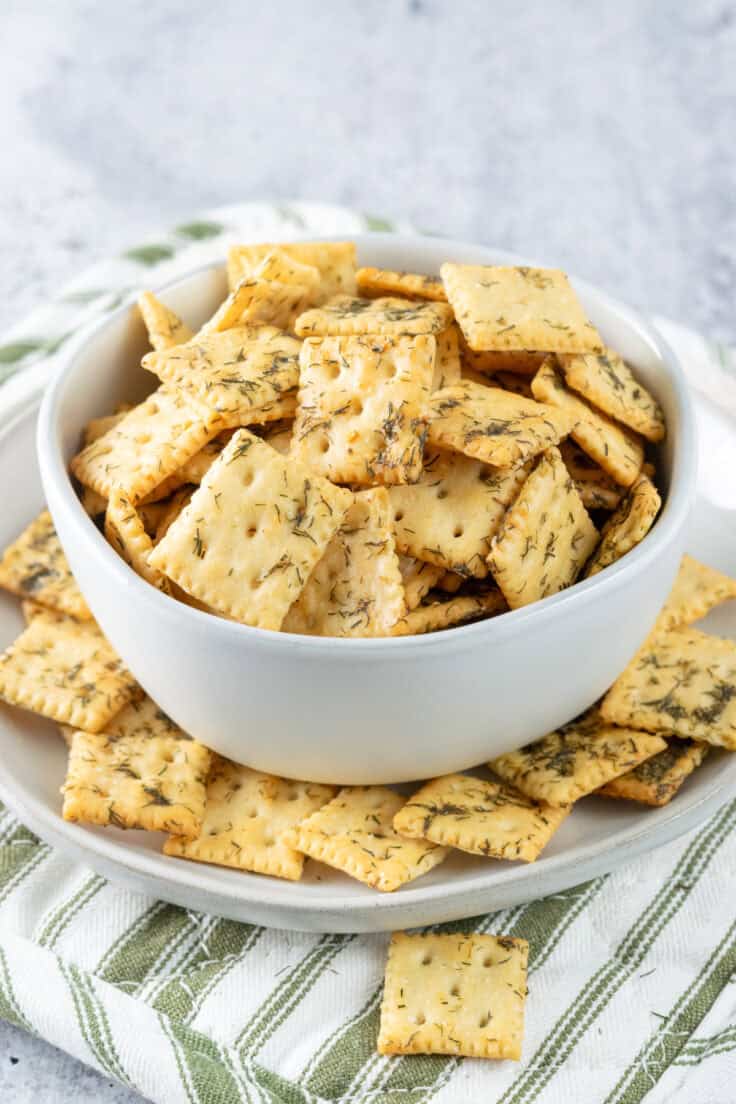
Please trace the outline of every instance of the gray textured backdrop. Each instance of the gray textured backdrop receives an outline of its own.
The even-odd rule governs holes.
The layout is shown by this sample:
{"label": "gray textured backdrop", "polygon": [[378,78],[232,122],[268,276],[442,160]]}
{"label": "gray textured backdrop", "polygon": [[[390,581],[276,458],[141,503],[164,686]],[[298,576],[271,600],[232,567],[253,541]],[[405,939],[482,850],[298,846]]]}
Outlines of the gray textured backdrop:
{"label": "gray textured backdrop", "polygon": [[[721,338],[736,340],[732,303],[736,263],[736,4],[722,0],[559,0],[479,2],[472,0],[272,0],[262,5],[242,0],[103,2],[86,0],[0,0],[0,327],[15,319],[88,262],[205,206],[247,198],[309,198],[353,204],[378,214],[412,219],[418,226],[538,255],[588,278],[644,308],[666,313]],[[130,1101],[134,1098],[15,1030],[0,1025],[0,1095],[15,1102]]]}

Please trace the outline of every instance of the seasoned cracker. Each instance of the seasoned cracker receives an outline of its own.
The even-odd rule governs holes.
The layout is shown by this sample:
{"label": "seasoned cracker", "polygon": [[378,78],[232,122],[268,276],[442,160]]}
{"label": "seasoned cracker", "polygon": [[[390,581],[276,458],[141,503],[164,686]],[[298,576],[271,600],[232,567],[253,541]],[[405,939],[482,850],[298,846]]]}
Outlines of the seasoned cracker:
{"label": "seasoned cracker", "polygon": [[30,599],[23,599],[21,602],[21,610],[25,625],[30,624],[33,619],[39,615],[47,611],[46,607]]}
{"label": "seasoned cracker", "polygon": [[409,612],[394,625],[390,635],[399,636],[420,634],[449,628],[505,612],[508,607],[500,591],[495,588],[476,595],[462,595],[447,599],[432,599],[430,594],[425,602]]}
{"label": "seasoned cracker", "polygon": [[399,565],[404,591],[405,602],[407,611],[411,611],[417,608],[431,589],[437,585],[444,573],[442,569],[432,564],[424,562],[407,555],[399,555]]}
{"label": "seasoned cracker", "polygon": [[501,468],[518,466],[557,442],[569,432],[571,423],[567,415],[553,407],[512,394],[499,388],[482,386],[470,380],[434,392],[430,399],[431,417],[428,432],[428,441],[435,446],[456,451]]}
{"label": "seasoned cracker", "polygon": [[516,609],[561,591],[575,582],[598,541],[598,533],[585,508],[557,449],[552,447],[544,453],[524,484],[515,501],[506,513],[498,532],[493,539],[488,559],[489,568],[511,608]]}
{"label": "seasoned cracker", "polygon": [[623,488],[618,484],[582,449],[573,441],[569,439],[560,443],[560,453],[586,509],[600,509],[612,511],[619,505],[624,493]]}
{"label": "seasoned cracker", "polygon": [[279,629],[291,605],[296,600],[354,499],[350,492],[334,487],[292,457],[284,457],[245,429],[235,434],[208,472],[190,502],[152,552],[149,562],[196,598],[224,614],[255,627]]}
{"label": "seasoned cracker", "polygon": [[521,1056],[524,1026],[528,948],[527,940],[483,934],[409,934],[401,932],[392,934],[386,970],[377,1049],[380,1054],[447,1054],[479,1058],[519,1060]]}
{"label": "seasoned cracker", "polygon": [[603,719],[597,709],[593,708],[554,732],[515,751],[500,757],[487,764],[497,775],[533,800],[544,801],[554,806],[566,807],[665,749],[666,743],[659,737],[627,727],[619,728]]}
{"label": "seasoned cracker", "polygon": [[736,751],[736,642],[701,633],[690,627],[652,633],[635,657],[609,690],[601,705],[601,714],[612,724],[629,725],[651,732],[672,734]]}
{"label": "seasoned cracker", "polygon": [[435,391],[459,382],[461,378],[461,364],[459,350],[458,327],[454,324],[436,335],[436,349],[435,366],[431,390]]}
{"label": "seasoned cracker", "polygon": [[599,334],[588,319],[564,272],[555,269],[470,265],[444,263],[440,270],[449,301],[469,346],[476,351],[515,349],[554,352],[603,352],[603,344]]}
{"label": "seasoned cracker", "polygon": [[301,350],[299,398],[291,454],[332,481],[358,484],[414,482],[420,475],[435,354],[435,338],[430,335],[391,337],[379,335],[307,339]]}
{"label": "seasoned cracker", "polygon": [[[499,371],[492,377],[492,381],[503,389],[528,399],[533,399],[534,397],[531,386],[531,378],[529,377],[503,371]],[[490,379],[485,377],[487,381]]]}
{"label": "seasoned cracker", "polygon": [[532,800],[507,786],[462,774],[452,774],[431,781],[414,793],[394,818],[394,828],[401,835],[410,838],[425,839],[438,844],[489,857],[508,860],[535,861],[568,814],[570,809]]}
{"label": "seasoned cracker", "polygon": [[665,749],[631,770],[607,783],[596,792],[608,797],[634,801],[641,804],[658,807],[668,804],[679,790],[687,778],[702,762],[709,750],[707,744],[690,741],[672,740]]}
{"label": "seasoned cracker", "polygon": [[198,452],[179,468],[176,474],[184,484],[199,484],[211,465],[218,456],[233,434],[234,430],[228,429],[208,442]]}
{"label": "seasoned cracker", "polygon": [[424,275],[407,272],[381,269],[374,267],[359,268],[356,274],[358,291],[361,296],[378,297],[382,295],[397,296],[406,298],[447,302],[447,297],[441,277],[436,275]]}
{"label": "seasoned cracker", "polygon": [[166,502],[166,507],[159,520],[153,539],[153,545],[159,544],[174,522],[189,503],[194,492],[194,487],[181,487]]}
{"label": "seasoned cracker", "polygon": [[116,489],[111,494],[107,507],[104,530],[106,539],[135,573],[156,588],[166,593],[170,593],[169,581],[162,573],[149,565],[148,558],[153,548],[153,542],[146,530],[139,514],[126,494]]}
{"label": "seasoned cracker", "polygon": [[463,368],[487,377],[502,373],[516,375],[526,379],[534,376],[548,354],[547,353],[513,349],[505,350],[476,351],[470,348],[460,330],[460,349]]}
{"label": "seasoned cracker", "polygon": [[320,299],[321,278],[320,271],[315,265],[305,263],[296,259],[280,247],[275,246],[259,263],[255,265],[249,275],[264,280],[299,286],[304,290],[303,302],[309,306]]}
{"label": "seasoned cracker", "polygon": [[93,621],[80,622],[49,610],[35,616],[25,630],[0,657],[0,697],[12,704],[20,706],[62,723],[68,723],[90,732],[98,732],[137,692],[137,684]]}
{"label": "seasoned cracker", "polygon": [[295,317],[303,308],[307,291],[303,286],[246,276],[231,292],[212,317],[200,329],[193,340],[197,342],[210,335],[236,327],[268,324],[283,328],[290,328]]}
{"label": "seasoned cracker", "polygon": [[48,511],[43,511],[6,549],[0,560],[0,586],[23,598],[30,598],[43,605],[83,620],[90,620],[92,615],[75,581]]}
{"label": "seasoned cracker", "polygon": [[682,559],[674,585],[663,607],[657,622],[659,628],[668,629],[690,624],[705,616],[709,611],[724,601],[736,598],[736,580],[713,568],[700,562],[686,554]]}
{"label": "seasoned cracker", "polygon": [[659,442],[665,437],[665,422],[662,410],[658,402],[636,378],[629,367],[618,354],[608,348],[603,354],[561,355],[559,359],[568,386],[583,396],[595,407],[639,433],[651,442]]}
{"label": "seasoned cracker", "polygon": [[570,432],[575,441],[608,474],[618,483],[626,487],[631,486],[640,474],[644,458],[644,448],[640,437],[593,408],[583,399],[567,388],[561,375],[556,367],[554,358],[547,358],[532,381],[532,390],[536,399],[567,413],[572,427]]}
{"label": "seasoned cracker", "polygon": [[383,786],[343,787],[333,800],[287,833],[283,839],[286,844],[381,891],[390,892],[424,874],[444,860],[448,850],[429,843],[404,839],[395,832],[392,825],[393,817],[405,801],[400,795]]}
{"label": "seasoned cracker", "polygon": [[110,415],[104,415],[90,420],[86,425],[83,431],[82,438],[82,442],[84,446],[90,445],[116,426],[122,420],[132,407],[126,405],[125,409],[120,410]]}
{"label": "seasoned cracker", "polygon": [[283,622],[282,631],[314,635],[345,637],[386,636],[405,611],[403,582],[395,548],[388,494],[383,487],[357,493],[342,523]]}
{"label": "seasoned cracker", "polygon": [[356,248],[354,242],[297,242],[293,243],[268,243],[231,247],[228,254],[227,268],[229,285],[232,290],[246,275],[252,275],[257,266],[276,250],[302,264],[316,267],[320,274],[320,301],[324,301],[339,293],[354,295],[357,289],[355,272],[356,268]]}
{"label": "seasoned cracker", "polygon": [[208,782],[204,820],[195,839],[174,833],[164,844],[164,854],[299,881],[303,871],[304,855],[284,843],[284,834],[331,799],[335,792],[334,787],[278,778],[215,756]]}
{"label": "seasoned cracker", "polygon": [[602,528],[600,543],[586,569],[585,576],[590,577],[596,574],[622,557],[643,540],[653,525],[661,506],[661,499],[655,486],[647,476],[642,474],[635,482],[617,508]]}
{"label": "seasoned cracker", "polygon": [[362,334],[379,334],[389,336],[436,334],[448,328],[453,320],[452,310],[447,304],[394,298],[364,299],[339,294],[321,307],[306,311],[296,321],[295,332],[300,336],[342,336]]}
{"label": "seasoned cracker", "polygon": [[164,350],[184,343],[190,340],[193,333],[177,314],[167,307],[151,292],[142,292],[138,299],[137,304],[147,330],[152,348],[156,350]]}
{"label": "seasoned cracker", "polygon": [[465,576],[485,577],[488,572],[486,561],[492,538],[500,526],[507,508],[516,497],[528,474],[528,466],[511,469],[499,469],[462,455],[428,447],[425,451],[423,470],[417,482],[408,486],[392,487],[389,491],[398,549],[402,552]]}

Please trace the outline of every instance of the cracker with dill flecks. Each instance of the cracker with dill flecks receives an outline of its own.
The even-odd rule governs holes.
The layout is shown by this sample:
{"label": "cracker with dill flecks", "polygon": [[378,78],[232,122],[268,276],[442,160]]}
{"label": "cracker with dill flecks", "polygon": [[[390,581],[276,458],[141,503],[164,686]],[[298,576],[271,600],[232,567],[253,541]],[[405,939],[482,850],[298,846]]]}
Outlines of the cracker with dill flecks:
{"label": "cracker with dill flecks", "polygon": [[407,611],[411,611],[418,607],[423,599],[433,587],[437,584],[444,573],[442,569],[432,564],[424,562],[407,555],[399,555],[399,565],[404,591],[405,602]]}
{"label": "cracker with dill flecks", "polygon": [[444,263],[440,270],[448,299],[469,346],[476,351],[515,349],[554,352],[603,352],[603,344],[599,334],[588,319],[565,273],[556,269],[471,265]]}
{"label": "cracker with dill flecks", "polygon": [[267,243],[251,245],[238,245],[231,247],[228,253],[227,268],[229,286],[232,290],[246,276],[254,274],[254,270],[276,250],[301,264],[316,267],[320,275],[320,302],[340,293],[354,295],[356,291],[356,248],[354,242],[296,242],[292,243]]}
{"label": "cracker with dill flecks", "polygon": [[192,340],[199,341],[204,337],[236,327],[248,325],[268,324],[283,328],[290,327],[294,317],[303,308],[307,289],[300,285],[283,283],[254,277],[245,277],[230,293],[211,318],[200,329]]}
{"label": "cracker with dill flecks", "polygon": [[390,892],[424,874],[444,860],[447,850],[422,840],[415,841],[402,838],[392,828],[393,817],[403,804],[403,797],[382,785],[361,787],[345,787],[326,805],[285,834],[284,843],[381,891]]}
{"label": "cracker with dill flecks", "polygon": [[0,586],[23,598],[30,598],[43,605],[83,620],[90,620],[92,615],[75,581],[48,511],[43,511],[5,550],[0,561]]}
{"label": "cracker with dill flecks", "polygon": [[554,732],[517,750],[495,759],[488,764],[493,772],[533,800],[544,801],[555,806],[568,806],[616,777],[627,772],[666,748],[666,743],[661,737],[629,727],[618,727],[603,718],[597,708],[593,708]]}
{"label": "cracker with dill flecks", "polygon": [[297,598],[355,498],[350,492],[333,486],[292,457],[284,457],[247,430],[237,432],[208,471],[192,499],[151,553],[149,564],[163,572],[189,594],[226,615],[255,627],[279,629],[291,605]]}
{"label": "cracker with dill flecks", "polygon": [[164,385],[131,411],[114,427],[85,448],[73,458],[70,465],[72,472],[81,482],[107,498],[115,486],[126,493],[134,504],[138,503],[201,449],[205,443],[224,428],[218,414],[200,403],[194,403],[176,388]]}
{"label": "cracker with dill flecks", "polygon": [[571,423],[567,415],[553,407],[512,394],[499,388],[483,386],[471,381],[464,381],[435,392],[430,398],[431,416],[428,431],[428,441],[436,447],[453,450],[500,468],[515,467],[555,444],[569,432]]}
{"label": "cracker with dill flecks", "polygon": [[684,555],[673,587],[658,618],[657,624],[660,629],[668,629],[690,624],[705,616],[709,611],[724,601],[736,598],[736,580],[688,555]]}
{"label": "cracker with dill flecks", "polygon": [[305,312],[296,321],[296,333],[301,336],[343,336],[365,334],[379,334],[389,336],[436,334],[448,328],[453,320],[452,310],[447,304],[425,301],[414,301],[395,298],[363,299],[340,294],[321,306]]}
{"label": "cracker with dill flecks", "polygon": [[601,715],[611,723],[693,739],[736,751],[736,643],[687,627],[652,633],[632,661],[609,690],[601,705]]}
{"label": "cracker with dill flecks", "polygon": [[137,691],[137,684],[93,621],[81,622],[52,611],[45,611],[35,616],[24,631],[0,657],[0,697],[11,704],[20,706],[62,723],[69,723],[92,733],[101,730],[108,720],[126,704]]}
{"label": "cracker with dill flecks", "polygon": [[193,839],[174,833],[164,844],[164,854],[292,880],[300,880],[304,865],[304,855],[284,842],[284,834],[331,799],[335,792],[335,787],[278,778],[215,756],[208,782],[205,815],[199,831]]}
{"label": "cracker with dill flecks", "polygon": [[109,499],[106,512],[104,529],[106,538],[111,545],[132,569],[137,574],[153,586],[166,593],[170,593],[169,582],[162,573],[149,565],[148,558],[153,548],[153,541],[146,531],[141,517],[124,492],[114,489]]}
{"label": "cracker with dill flecks", "polygon": [[542,802],[538,803],[507,786],[462,774],[451,774],[428,782],[412,795],[394,818],[394,828],[401,835],[409,838],[424,839],[471,853],[506,860],[535,861],[570,811],[569,807],[558,807]]}
{"label": "cracker with dill flecks", "polygon": [[466,576],[486,577],[488,571],[486,561],[492,538],[500,526],[507,508],[516,497],[528,474],[528,466],[511,469],[499,469],[462,455],[428,447],[425,451],[423,470],[417,482],[407,486],[397,486],[389,489],[397,546],[402,552]]}
{"label": "cracker with dill flecks", "polygon": [[314,265],[302,262],[289,254],[283,249],[276,246],[253,267],[249,275],[259,279],[300,286],[303,290],[305,303],[310,304],[319,299],[321,280],[320,270]]}
{"label": "cracker with dill flecks", "polygon": [[300,382],[291,453],[318,473],[334,481],[359,484],[414,482],[420,476],[436,347],[433,335],[394,337],[371,335],[308,339],[303,344],[300,360]]}
{"label": "cracker with dill flecks", "polygon": [[603,796],[634,801],[646,805],[660,807],[669,803],[690,775],[702,762],[709,750],[707,744],[674,739],[665,749],[631,770],[607,783],[596,792]]}
{"label": "cracker with dill flecks", "polygon": [[507,611],[508,606],[503,596],[496,587],[475,595],[461,595],[444,600],[428,597],[422,604],[411,610],[392,627],[390,635],[399,636],[420,634],[449,628]]}
{"label": "cracker with dill flecks", "polygon": [[357,493],[342,523],[283,622],[282,631],[340,637],[365,637],[386,635],[405,611],[404,591],[398,558],[395,549],[388,495],[383,487]]}
{"label": "cracker with dill flecks", "polygon": [[109,415],[104,415],[90,420],[84,428],[82,436],[82,442],[84,446],[90,445],[113,428],[122,420],[132,407],[127,405],[126,408]]}
{"label": "cracker with dill flecks", "polygon": [[598,533],[585,509],[558,450],[552,447],[544,453],[527,479],[512,506],[507,510],[500,528],[492,541],[487,563],[510,607],[516,609],[561,591],[574,583],[598,541]]}
{"label": "cracker with dill flecks", "polygon": [[581,394],[595,407],[644,436],[648,440],[655,443],[661,441],[665,435],[665,424],[663,412],[657,401],[637,379],[629,367],[618,354],[608,348],[603,354],[561,355],[559,359],[567,384],[575,391]]}
{"label": "cracker with dill flecks", "polygon": [[644,447],[640,437],[591,406],[582,398],[566,387],[563,379],[556,367],[555,358],[547,358],[532,380],[532,390],[536,399],[557,408],[569,416],[571,427],[571,435],[580,447],[608,474],[618,483],[627,487],[633,484],[641,472],[644,459]]}
{"label": "cracker with dill flecks", "polygon": [[205,813],[206,784],[211,752],[176,726],[149,697],[126,706],[105,730],[96,734],[75,730],[72,735],[66,779],[62,789],[64,797],[63,814],[64,820],[136,829],[173,832],[184,837],[194,837],[199,833]]}
{"label": "cracker with dill flecks", "polygon": [[560,453],[586,509],[590,510],[594,509],[613,510],[619,505],[624,493],[623,488],[618,484],[582,449],[573,441],[569,439],[560,443]]}
{"label": "cracker with dill flecks", "polygon": [[641,475],[632,486],[615,511],[602,527],[600,543],[586,569],[584,577],[591,577],[621,558],[644,539],[654,523],[661,505],[661,499],[655,486],[646,475]]}
{"label": "cracker with dill flecks", "polygon": [[190,340],[193,334],[187,325],[171,310],[158,300],[152,292],[145,291],[138,297],[137,304],[147,330],[151,346],[156,350],[162,350],[182,344]]}
{"label": "cracker with dill flecks", "polygon": [[356,276],[359,295],[372,297],[387,296],[397,296],[413,299],[423,299],[435,301],[446,302],[447,298],[441,277],[434,275],[424,275],[407,272],[382,269],[374,267],[364,267],[357,270]]}
{"label": "cracker with dill flecks", "polygon": [[476,351],[470,348],[460,330],[460,352],[463,368],[490,378],[500,372],[528,378],[534,376],[548,354],[543,352],[536,352],[528,350],[502,350]]}
{"label": "cracker with dill flecks", "polygon": [[458,327],[454,324],[436,335],[436,353],[434,374],[432,382],[431,390],[435,391],[461,381],[461,364],[459,352]]}
{"label": "cracker with dill flecks", "polygon": [[473,933],[409,934],[401,932],[392,935],[386,967],[377,1049],[380,1054],[446,1054],[478,1058],[518,1060],[521,1056],[527,984],[528,943],[524,939]]}
{"label": "cracker with dill flecks", "polygon": [[[534,397],[531,387],[531,381],[530,377],[503,371],[499,371],[492,378],[485,377],[487,385],[492,382],[505,390],[521,396],[527,399],[533,399]],[[464,373],[467,375],[467,368]]]}

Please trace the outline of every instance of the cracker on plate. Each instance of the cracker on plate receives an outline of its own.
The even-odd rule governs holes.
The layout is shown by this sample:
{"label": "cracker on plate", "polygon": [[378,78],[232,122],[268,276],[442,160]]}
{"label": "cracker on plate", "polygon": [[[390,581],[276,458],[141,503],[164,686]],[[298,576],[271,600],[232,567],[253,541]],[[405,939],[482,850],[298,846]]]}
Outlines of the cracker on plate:
{"label": "cracker on plate", "polygon": [[392,935],[386,969],[377,1048],[381,1054],[447,1054],[481,1058],[519,1060],[522,1048],[528,952],[528,941],[511,937],[480,934],[409,934],[401,932]]}
{"label": "cracker on plate", "polygon": [[588,510],[599,509],[612,511],[619,505],[625,490],[618,484],[582,449],[573,440],[569,439],[560,443],[560,453],[584,505]]}
{"label": "cracker on plate", "polygon": [[651,806],[660,807],[669,803],[689,776],[701,763],[709,751],[708,744],[676,739],[671,741],[665,749],[631,770],[607,783],[597,791],[602,796],[628,800]]}
{"label": "cracker on plate", "polygon": [[316,267],[320,274],[320,301],[341,293],[352,295],[356,294],[356,248],[354,242],[297,242],[293,243],[266,243],[251,245],[238,245],[231,247],[228,253],[227,268],[229,285],[232,290],[243,277],[253,274],[254,269],[276,250],[302,264]]}
{"label": "cracker on plate", "polygon": [[411,610],[392,627],[391,635],[399,636],[420,634],[450,628],[483,618],[490,617],[506,611],[508,607],[501,591],[494,587],[474,595],[458,595],[445,598],[433,598],[430,594],[422,604]]}
{"label": "cracker on plate", "polygon": [[709,611],[724,601],[736,598],[736,580],[688,555],[683,555],[677,577],[658,619],[658,628],[667,629],[690,624],[705,616]]}
{"label": "cracker on plate", "polygon": [[602,527],[600,543],[586,568],[585,576],[590,577],[596,574],[622,557],[643,540],[653,525],[661,506],[661,499],[655,486],[647,476],[642,474],[637,479],[617,508]]}
{"label": "cracker on plate", "polygon": [[189,341],[193,333],[177,314],[167,307],[151,291],[145,291],[138,297],[137,304],[148,334],[151,345],[155,350],[162,350],[182,344]]}
{"label": "cracker on plate", "polygon": [[306,311],[297,319],[295,329],[298,336],[342,336],[368,334],[379,334],[389,336],[436,334],[446,329],[453,321],[452,309],[446,304],[426,301],[413,301],[396,298],[363,299],[339,294],[321,307]]}
{"label": "cracker on plate", "polygon": [[169,582],[163,574],[148,563],[148,558],[154,546],[139,514],[124,492],[114,488],[107,505],[104,528],[106,539],[136,574],[158,589],[170,594]]}
{"label": "cracker on plate", "polygon": [[448,301],[441,277],[434,275],[426,275],[400,271],[381,269],[374,267],[361,267],[356,274],[358,291],[361,296],[397,296],[413,299],[424,299],[443,302]]}
{"label": "cracker on plate", "polygon": [[23,598],[30,598],[41,604],[83,620],[90,620],[92,615],[75,581],[48,510],[43,510],[5,550],[0,561],[0,586]]}
{"label": "cracker on plate", "polygon": [[602,354],[588,354],[561,355],[559,359],[567,384],[575,391],[582,395],[595,407],[641,434],[648,440],[657,443],[665,437],[665,424],[663,412],[657,401],[644,386],[638,381],[629,367],[619,355],[609,348]]}

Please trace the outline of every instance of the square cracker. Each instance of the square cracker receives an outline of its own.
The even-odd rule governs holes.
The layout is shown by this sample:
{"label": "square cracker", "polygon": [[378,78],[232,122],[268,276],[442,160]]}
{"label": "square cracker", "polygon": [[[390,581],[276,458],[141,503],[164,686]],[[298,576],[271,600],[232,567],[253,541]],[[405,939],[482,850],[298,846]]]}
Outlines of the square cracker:
{"label": "square cracker", "polygon": [[601,705],[601,712],[605,719],[614,724],[635,726],[640,729],[687,737],[736,751],[736,645],[734,641],[711,636],[691,628],[680,628],[651,634],[635,657],[609,690]]}
{"label": "square cracker", "polygon": [[619,728],[603,719],[597,709],[593,708],[554,732],[515,751],[502,756],[489,763],[490,769],[530,798],[557,806],[568,806],[582,797],[665,749],[666,743],[659,737],[627,727]]}
{"label": "square cracker", "polygon": [[68,563],[49,512],[44,510],[5,550],[0,561],[0,586],[23,598],[31,598],[41,604],[83,620],[90,620],[92,615],[77,585]]}
{"label": "square cracker", "polygon": [[618,484],[582,449],[573,440],[567,439],[560,444],[560,453],[586,509],[590,510],[594,509],[613,510],[619,505],[625,490]]}
{"label": "square cracker", "polygon": [[334,787],[278,778],[215,756],[207,785],[207,796],[204,820],[195,839],[174,833],[164,844],[164,854],[294,880],[301,878],[305,855],[284,843],[284,833],[325,804],[335,793]]}
{"label": "square cracker", "polygon": [[643,540],[653,525],[661,506],[661,499],[655,486],[647,476],[642,474],[637,479],[615,511],[605,523],[601,532],[601,540],[586,569],[585,576],[590,577],[596,574],[622,557]]}
{"label": "square cracker", "polygon": [[575,391],[582,395],[594,406],[619,422],[642,434],[648,440],[655,443],[663,440],[666,431],[663,412],[657,401],[636,378],[632,371],[619,355],[610,349],[601,354],[560,355],[559,362],[564,372],[567,384]]}
{"label": "square cracker", "polygon": [[585,508],[557,449],[552,448],[543,453],[512,506],[507,511],[500,528],[493,539],[488,559],[490,569],[512,610],[521,607],[561,591],[575,582],[598,541],[598,533]]}
{"label": "square cracker", "polygon": [[343,787],[333,800],[287,833],[283,839],[286,844],[379,890],[389,892],[429,871],[446,857],[447,849],[425,842],[404,839],[395,832],[392,825],[393,817],[405,801],[400,795],[383,786]]}
{"label": "square cracker", "polygon": [[589,405],[585,400],[567,388],[555,364],[555,358],[547,358],[532,381],[532,390],[536,399],[567,413],[571,424],[571,435],[580,447],[598,463],[600,467],[618,483],[628,487],[633,483],[641,472],[644,459],[644,448],[640,437]]}
{"label": "square cracker", "polygon": [[192,838],[200,831],[205,812],[206,784],[211,752],[176,726],[148,697],[126,706],[101,733],[94,734],[77,730],[72,737],[66,780],[61,790],[64,795],[63,816],[65,820],[145,830],[174,832]]}
{"label": "square cracker", "polygon": [[167,384],[174,384],[222,416],[229,425],[245,425],[264,420],[258,413],[295,390],[299,381],[299,356],[301,342],[273,326],[239,326],[220,332],[212,333],[175,349],[151,353],[143,358],[143,367],[154,373]]}
{"label": "square cracker", "polygon": [[437,584],[444,573],[442,568],[406,555],[399,555],[399,565],[404,591],[404,598],[407,611],[411,611],[417,608],[428,593]]}
{"label": "square cracker", "polygon": [[61,723],[68,723],[95,733],[133,697],[138,688],[134,678],[126,669],[95,623],[91,621],[80,622],[50,610],[33,618],[25,630],[0,657],[0,697],[11,703],[31,710]]}
{"label": "square cracker", "polygon": [[389,492],[398,549],[402,552],[465,576],[485,577],[488,572],[486,561],[492,538],[500,526],[507,508],[516,497],[528,474],[528,467],[498,469],[466,456],[434,448],[426,448],[423,470],[417,483],[389,488]]}
{"label": "square cracker", "polygon": [[203,325],[195,336],[195,340],[242,325],[270,324],[283,328],[290,327],[294,318],[303,308],[307,291],[303,286],[247,276],[230,293],[211,318]]}
{"label": "square cracker", "polygon": [[397,296],[413,299],[423,299],[442,302],[447,302],[447,297],[441,277],[437,275],[425,275],[401,271],[380,269],[375,267],[361,267],[356,274],[359,295],[377,296]]}
{"label": "square cracker", "polygon": [[342,523],[283,622],[282,631],[315,635],[345,637],[366,637],[387,635],[392,627],[405,612],[404,591],[398,558],[395,549],[388,494],[383,487],[357,493]]}
{"label": "square cracker", "polygon": [[314,265],[306,263],[297,259],[278,246],[274,246],[253,268],[249,275],[259,279],[300,286],[304,291],[304,300],[308,305],[320,299],[321,280],[320,270]]}
{"label": "square cracker", "polygon": [[568,807],[555,807],[544,802],[538,803],[507,786],[462,774],[452,774],[430,781],[413,794],[394,818],[394,828],[402,836],[425,839],[471,853],[506,860],[535,861],[570,811]]}
{"label": "square cracker", "polygon": [[421,474],[429,396],[435,360],[435,338],[430,335],[394,337],[379,335],[308,339],[303,344],[300,360],[300,386],[291,454],[332,481],[361,484],[414,482]]}
{"label": "square cracker", "polygon": [[135,573],[153,586],[166,593],[170,593],[169,582],[163,574],[148,563],[148,558],[154,546],[139,514],[123,491],[116,489],[112,491],[107,507],[104,528],[106,539]]}
{"label": "square cracker", "polygon": [[164,305],[152,292],[145,291],[139,296],[137,304],[147,330],[151,346],[156,350],[163,350],[188,342],[193,335],[190,329],[177,314]]}
{"label": "square cracker", "polygon": [[294,243],[267,243],[252,245],[236,245],[229,249],[227,267],[229,285],[232,290],[244,276],[253,274],[253,270],[267,258],[275,249],[302,264],[316,267],[321,275],[320,300],[323,301],[339,293],[354,295],[357,288],[355,272],[356,268],[356,248],[354,242],[298,242]]}
{"label": "square cracker", "polygon": [[444,263],[440,270],[449,301],[469,346],[476,351],[515,349],[554,352],[603,352],[603,344],[599,334],[588,319],[565,273],[555,269],[470,265]]}
{"label": "square cracker", "polygon": [[436,334],[448,328],[453,320],[452,310],[447,304],[394,298],[364,299],[343,295],[335,297],[322,306],[305,312],[297,320],[295,330],[299,336],[343,336],[359,334],[405,335]]}
{"label": "square cracker", "polygon": [[663,607],[657,622],[659,628],[668,629],[690,624],[705,616],[710,610],[724,601],[736,598],[736,580],[688,555],[684,555],[673,587]]}
{"label": "square cracker", "polygon": [[500,468],[515,467],[555,444],[569,432],[571,423],[568,415],[551,406],[513,394],[499,388],[483,386],[472,381],[463,381],[434,393],[430,400],[431,417],[428,432],[428,440],[433,445],[465,454]]}
{"label": "square cracker", "polygon": [[604,796],[633,801],[651,806],[664,806],[675,796],[687,778],[701,763],[709,750],[707,744],[690,741],[672,740],[665,749],[631,770],[607,783],[596,792]]}
{"label": "square cracker", "polygon": [[115,426],[71,459],[71,470],[78,480],[107,498],[115,486],[125,492],[136,505],[194,455],[223,428],[219,414],[201,404],[193,402],[176,388],[164,385],[131,411]]}
{"label": "square cracker", "polygon": [[521,1056],[524,1025],[528,948],[527,940],[483,934],[409,934],[393,933],[387,960],[377,1048],[380,1054],[447,1054],[481,1058],[518,1060]]}
{"label": "square cracker", "polygon": [[428,599],[416,608],[411,610],[394,625],[390,634],[396,636],[415,635],[449,628],[505,612],[508,607],[500,591],[494,588],[475,595],[460,595],[446,599]]}
{"label": "square cracker", "polygon": [[354,500],[351,493],[333,486],[292,457],[284,457],[245,429],[235,434],[208,472],[190,502],[152,552],[149,561],[191,595],[228,616],[258,628],[279,629],[291,605],[295,601]]}

